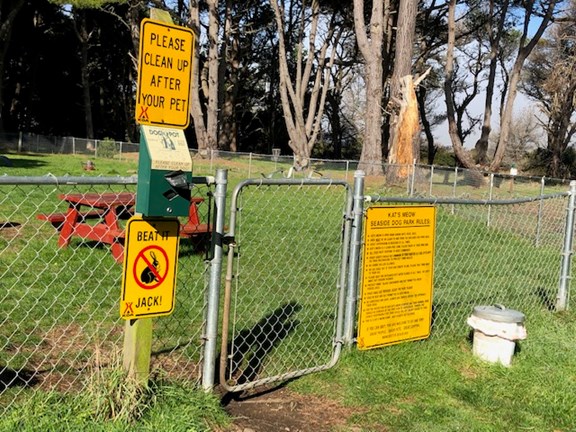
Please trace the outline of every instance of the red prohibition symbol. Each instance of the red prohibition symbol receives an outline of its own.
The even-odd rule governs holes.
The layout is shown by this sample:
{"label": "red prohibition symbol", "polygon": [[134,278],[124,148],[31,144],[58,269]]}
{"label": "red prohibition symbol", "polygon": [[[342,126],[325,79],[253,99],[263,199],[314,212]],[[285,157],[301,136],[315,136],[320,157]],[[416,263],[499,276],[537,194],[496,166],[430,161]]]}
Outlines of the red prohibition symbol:
{"label": "red prohibition symbol", "polygon": [[[155,245],[151,245],[140,251],[136,257],[133,267],[133,276],[135,281],[141,288],[149,290],[160,286],[166,278],[169,268],[169,262],[167,254],[161,247]],[[141,260],[144,261],[145,267],[139,274],[137,270],[138,264]],[[158,258],[159,254],[164,259],[166,269],[162,267]]]}

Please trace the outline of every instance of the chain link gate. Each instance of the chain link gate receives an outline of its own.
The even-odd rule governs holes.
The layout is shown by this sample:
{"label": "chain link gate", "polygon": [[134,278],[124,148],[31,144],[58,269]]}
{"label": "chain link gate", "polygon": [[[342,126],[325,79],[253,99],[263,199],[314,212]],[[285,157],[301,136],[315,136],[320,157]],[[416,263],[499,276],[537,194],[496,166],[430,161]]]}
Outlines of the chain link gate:
{"label": "chain link gate", "polygon": [[260,180],[245,180],[236,187],[232,196],[229,232],[227,240],[228,250],[225,283],[222,340],[219,370],[220,384],[228,391],[237,392],[327,369],[335,365],[341,352],[343,329],[348,256],[351,224],[352,193],[347,183],[322,179],[264,179]]}

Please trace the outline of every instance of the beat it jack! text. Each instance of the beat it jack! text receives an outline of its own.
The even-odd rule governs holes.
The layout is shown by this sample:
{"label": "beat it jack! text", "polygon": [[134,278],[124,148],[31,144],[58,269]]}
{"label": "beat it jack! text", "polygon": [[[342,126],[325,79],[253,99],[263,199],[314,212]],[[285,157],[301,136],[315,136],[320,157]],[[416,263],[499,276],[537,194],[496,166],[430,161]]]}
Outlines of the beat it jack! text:
{"label": "beat it jack! text", "polygon": [[136,240],[140,242],[150,242],[150,241],[154,242],[160,240],[165,241],[169,239],[170,231],[161,231],[163,232],[155,231],[138,231],[136,236]]}

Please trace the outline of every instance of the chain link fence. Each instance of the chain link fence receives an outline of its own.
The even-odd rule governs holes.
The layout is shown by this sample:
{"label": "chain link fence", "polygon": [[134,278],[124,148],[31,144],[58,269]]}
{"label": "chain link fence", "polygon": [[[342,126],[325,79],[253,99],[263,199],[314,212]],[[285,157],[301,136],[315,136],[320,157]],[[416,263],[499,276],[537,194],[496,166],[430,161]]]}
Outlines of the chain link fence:
{"label": "chain link fence", "polygon": [[11,151],[20,153],[27,152],[49,154],[70,154],[85,155],[97,158],[116,158],[121,160],[139,151],[139,144],[108,139],[88,139],[72,137],[67,137],[49,136],[27,133],[20,133],[16,134],[3,134],[0,138],[0,151],[6,152]]}
{"label": "chain link fence", "polygon": [[[38,218],[39,214],[58,214],[66,211],[68,205],[59,199],[60,194],[73,192],[85,194],[91,192],[120,194],[137,190],[135,178],[39,178],[22,178],[14,182],[4,177],[0,183],[0,358],[0,412],[9,408],[10,402],[28,387],[44,390],[82,390],[88,385],[91,373],[101,368],[121,365],[124,322],[119,315],[120,288],[123,271],[122,265],[115,261],[108,245],[74,236],[67,247],[58,247],[59,232],[58,225]],[[208,249],[199,242],[182,239],[180,246],[176,288],[177,306],[172,315],[155,320],[152,350],[152,371],[164,373],[172,379],[184,379],[195,384],[199,383],[203,335]],[[200,218],[207,221],[211,201],[210,186],[198,185],[193,193],[206,199],[197,206]]]}
{"label": "chain link fence", "polygon": [[[570,179],[558,179],[541,176],[526,176],[516,170],[495,173],[452,167],[435,166],[418,163],[407,165],[394,165],[378,162],[385,174],[374,187],[395,195],[402,194],[419,197],[443,197],[487,199],[528,196],[534,196],[568,190]],[[272,148],[270,154],[261,154],[249,152],[232,152],[220,150],[206,150],[190,149],[194,165],[193,172],[198,168],[211,172],[221,169],[228,170],[232,176],[242,178],[330,178],[352,182],[354,173],[359,167],[359,160],[336,160],[316,158],[310,158],[310,167],[301,171],[294,170],[294,155],[281,155],[279,149]],[[48,136],[26,133],[0,135],[0,152],[26,152],[56,154],[76,154],[95,158],[126,159],[136,160],[140,144],[120,141]]]}
{"label": "chain link fence", "polygon": [[[345,297],[357,295],[346,271],[358,259],[347,246],[353,217],[347,183],[329,179],[325,172],[318,176],[290,177],[265,165],[261,173],[233,193],[226,236],[217,240],[227,247],[228,257],[223,304],[217,303],[224,321],[219,336],[222,342],[218,375],[224,387],[240,390],[324,369],[334,364],[346,335]],[[66,206],[57,195],[69,192],[136,192],[136,177],[24,178],[0,179],[0,411],[4,411],[29,387],[42,390],[81,390],[87,387],[91,371],[120,364],[124,322],[118,314],[122,269],[105,244],[74,238],[67,248],[58,247],[59,232],[50,221],[38,219],[38,215],[65,212]],[[372,204],[403,205],[426,203],[437,205],[436,246],[432,337],[460,335],[467,330],[466,319],[475,305],[500,303],[523,312],[555,310],[562,255],[571,253],[563,249],[569,193],[564,184],[546,185],[559,191],[542,196],[542,182],[529,182],[536,192],[521,192],[529,198],[514,198],[519,191],[496,192],[493,175],[482,185],[468,184],[458,171],[447,170],[449,180],[437,169],[411,174],[401,188],[403,195],[385,185],[381,194],[366,194]],[[154,321],[151,372],[199,385],[205,351],[208,287],[212,282],[209,267],[211,248],[182,240],[180,250],[175,310],[171,315]],[[211,213],[211,186],[199,185],[192,192],[206,199],[199,205],[200,217],[207,222]],[[447,182],[447,198],[436,198]],[[354,191],[354,200],[365,198],[363,191]]]}
{"label": "chain link fence", "polygon": [[[569,188],[570,180],[545,177],[520,175],[508,172],[492,173],[479,170],[473,170],[456,167],[447,167],[417,164],[409,165],[385,165],[386,181],[382,186],[387,192],[400,193],[412,197],[451,197],[457,199],[481,199],[485,200],[532,196],[536,196],[565,191]],[[399,174],[403,174],[402,179],[398,180]]]}
{"label": "chain link fence", "polygon": [[532,198],[485,201],[447,198],[441,199],[390,197],[373,195],[368,198],[372,205],[407,206],[421,204],[432,204],[437,207],[432,332],[432,336],[465,334],[468,328],[465,321],[475,306],[501,304],[508,308],[520,310],[527,314],[538,311],[555,311],[558,298],[563,250],[565,240],[569,193],[565,192]]}

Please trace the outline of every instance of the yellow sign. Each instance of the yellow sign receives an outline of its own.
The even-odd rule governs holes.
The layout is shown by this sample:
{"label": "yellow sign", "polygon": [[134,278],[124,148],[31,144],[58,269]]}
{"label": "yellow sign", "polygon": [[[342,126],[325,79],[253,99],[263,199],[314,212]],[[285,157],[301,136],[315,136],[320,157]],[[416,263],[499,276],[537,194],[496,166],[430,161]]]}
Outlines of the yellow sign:
{"label": "yellow sign", "polygon": [[177,261],[179,240],[179,221],[175,218],[143,218],[139,216],[134,216],[128,221],[126,231],[122,288],[120,307],[120,316],[124,319],[130,319],[168,315],[173,311],[174,305]]}
{"label": "yellow sign", "polygon": [[362,350],[393,344],[408,340],[426,339],[430,333],[432,302],[434,259],[435,221],[436,208],[432,206],[418,206],[396,207],[369,207],[366,212],[364,231],[364,241],[359,324],[357,347]]}
{"label": "yellow sign", "polygon": [[190,90],[194,41],[194,34],[191,29],[153,20],[147,18],[141,21],[140,36],[138,82],[136,105],[136,121],[140,124],[170,126],[185,129],[190,122],[189,108]]}

